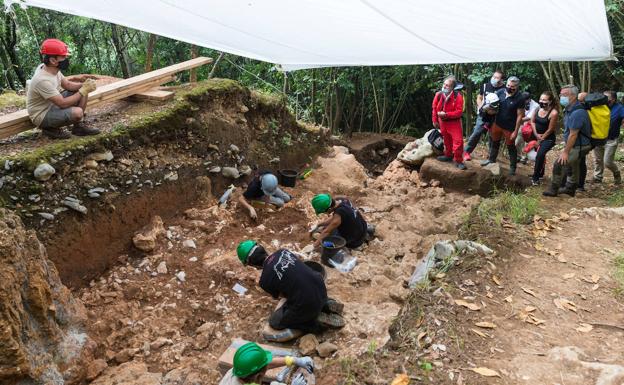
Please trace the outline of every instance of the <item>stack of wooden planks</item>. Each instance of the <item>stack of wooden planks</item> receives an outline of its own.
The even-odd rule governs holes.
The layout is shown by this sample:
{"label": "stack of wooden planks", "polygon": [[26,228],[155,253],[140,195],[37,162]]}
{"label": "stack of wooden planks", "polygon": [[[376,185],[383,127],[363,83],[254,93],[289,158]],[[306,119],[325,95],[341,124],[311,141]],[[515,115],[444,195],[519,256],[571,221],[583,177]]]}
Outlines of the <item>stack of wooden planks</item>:
{"label": "stack of wooden planks", "polygon": [[[130,78],[122,80],[102,86],[90,94],[87,109],[101,104],[139,94],[148,95],[144,98],[157,97],[165,97],[162,95],[158,94],[159,90],[154,90],[154,88],[173,80],[176,73],[198,67],[212,62],[211,58],[203,57],[199,57],[194,59],[163,68]],[[27,130],[34,128],[26,109],[0,116],[0,138],[6,138]]]}

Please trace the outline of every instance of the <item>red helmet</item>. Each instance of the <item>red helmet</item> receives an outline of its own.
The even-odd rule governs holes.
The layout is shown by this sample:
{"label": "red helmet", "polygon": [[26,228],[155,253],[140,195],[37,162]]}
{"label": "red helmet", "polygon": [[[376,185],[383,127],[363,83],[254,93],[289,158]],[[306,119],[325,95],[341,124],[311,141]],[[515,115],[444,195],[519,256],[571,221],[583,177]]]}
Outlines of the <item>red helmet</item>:
{"label": "red helmet", "polygon": [[41,46],[40,53],[43,54],[53,56],[65,56],[69,55],[68,47],[63,41],[56,39],[46,39]]}

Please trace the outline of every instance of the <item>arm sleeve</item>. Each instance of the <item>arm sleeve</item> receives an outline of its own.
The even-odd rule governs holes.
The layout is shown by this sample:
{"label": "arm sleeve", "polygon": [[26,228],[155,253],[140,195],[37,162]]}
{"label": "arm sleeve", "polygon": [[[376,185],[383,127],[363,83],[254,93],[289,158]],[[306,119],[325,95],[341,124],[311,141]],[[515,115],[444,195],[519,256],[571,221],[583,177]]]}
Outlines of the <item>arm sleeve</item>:
{"label": "arm sleeve", "polygon": [[437,108],[439,96],[439,93],[436,93],[433,100],[432,105],[432,121],[434,124],[438,123]]}
{"label": "arm sleeve", "polygon": [[45,80],[44,80],[37,83],[34,88],[34,91],[40,94],[44,99],[48,99],[61,94],[60,93],[57,89],[56,89],[52,83],[52,82]]}
{"label": "arm sleeve", "polygon": [[583,117],[582,112],[584,111],[579,110],[575,110],[570,116],[569,121],[568,119],[569,128],[570,132],[576,132],[580,130],[583,125]]}
{"label": "arm sleeve", "polygon": [[482,84],[484,85],[481,85],[479,92],[479,95],[484,96],[486,84]]}
{"label": "arm sleeve", "polygon": [[455,102],[453,104],[453,109],[451,110],[446,111],[447,113],[447,118],[452,119],[462,118],[461,117],[463,113],[463,98],[462,94],[458,91]]}

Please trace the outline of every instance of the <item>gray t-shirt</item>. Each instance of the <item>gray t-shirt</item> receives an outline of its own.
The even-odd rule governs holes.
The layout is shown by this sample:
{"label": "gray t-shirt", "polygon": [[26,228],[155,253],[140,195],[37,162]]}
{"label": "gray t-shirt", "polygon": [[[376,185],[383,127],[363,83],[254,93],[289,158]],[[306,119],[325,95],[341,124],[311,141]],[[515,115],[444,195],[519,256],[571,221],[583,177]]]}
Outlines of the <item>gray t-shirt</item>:
{"label": "gray t-shirt", "polygon": [[62,88],[61,86],[64,76],[60,71],[55,75],[53,75],[43,69],[44,64],[40,64],[36,69],[33,78],[29,81],[27,93],[27,108],[29,116],[34,125],[39,126],[47,113],[53,105],[48,99],[61,94]]}

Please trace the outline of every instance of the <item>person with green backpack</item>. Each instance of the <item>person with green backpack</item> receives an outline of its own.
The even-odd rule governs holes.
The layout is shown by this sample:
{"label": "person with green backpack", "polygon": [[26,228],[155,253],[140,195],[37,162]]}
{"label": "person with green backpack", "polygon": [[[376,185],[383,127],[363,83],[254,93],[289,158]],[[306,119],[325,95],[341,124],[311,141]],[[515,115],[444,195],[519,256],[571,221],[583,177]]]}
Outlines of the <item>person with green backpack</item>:
{"label": "person with green backpack", "polygon": [[[237,349],[233,359],[233,367],[224,376],[219,383],[219,385],[247,385],[260,384],[268,369],[285,366],[298,369],[292,377],[290,385],[308,385],[306,377],[312,375],[314,368],[314,360],[310,357],[294,357],[290,356],[280,357],[274,357],[270,351],[267,351],[257,344],[253,342],[248,342]],[[273,381],[271,385],[287,385],[281,382]],[[302,370],[307,372],[305,375]]]}

